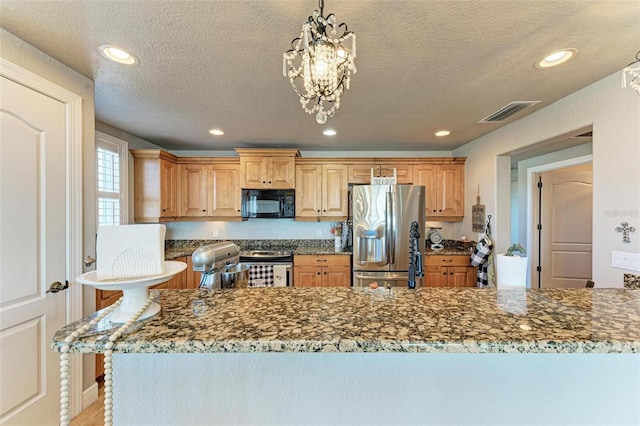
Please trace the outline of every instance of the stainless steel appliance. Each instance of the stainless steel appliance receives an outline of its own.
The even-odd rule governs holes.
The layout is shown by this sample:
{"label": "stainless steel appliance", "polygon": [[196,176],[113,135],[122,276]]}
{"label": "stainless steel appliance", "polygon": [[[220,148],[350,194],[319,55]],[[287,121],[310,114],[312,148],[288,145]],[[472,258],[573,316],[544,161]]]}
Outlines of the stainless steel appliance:
{"label": "stainless steel appliance", "polygon": [[[228,241],[202,246],[195,250],[192,255],[193,270],[202,273],[200,287],[212,289],[217,288],[229,288],[230,285],[241,286],[244,279],[245,285],[248,280],[243,277],[242,274],[248,275],[248,268],[243,268],[241,264],[238,264],[240,258],[239,253],[239,247]],[[222,286],[223,278],[226,287]]]}
{"label": "stainless steel appliance", "polygon": [[[421,256],[410,257],[412,245],[416,254],[425,249],[425,187],[409,185],[358,185],[352,187],[353,253],[353,286],[365,286],[373,282],[390,287],[408,287],[410,262],[413,262],[413,271],[415,276],[421,270]],[[415,284],[418,288],[423,285],[422,277],[414,276]],[[417,222],[417,232],[413,232],[413,241],[411,231],[413,222]]]}
{"label": "stainless steel appliance", "polygon": [[295,218],[295,192],[293,189],[285,190],[244,189],[242,189],[242,218]]}
{"label": "stainless steel appliance", "polygon": [[293,255],[291,251],[266,250],[255,250],[241,253],[240,258],[241,262],[249,266],[249,287],[291,287],[293,284]]}

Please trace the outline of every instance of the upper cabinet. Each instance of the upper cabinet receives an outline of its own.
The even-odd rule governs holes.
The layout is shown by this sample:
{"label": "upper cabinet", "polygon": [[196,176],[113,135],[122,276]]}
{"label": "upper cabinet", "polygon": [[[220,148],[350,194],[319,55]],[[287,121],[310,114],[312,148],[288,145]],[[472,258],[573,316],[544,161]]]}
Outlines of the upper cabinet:
{"label": "upper cabinet", "polygon": [[453,158],[455,159],[442,159],[443,164],[423,164],[414,166],[415,182],[416,185],[424,185],[426,190],[425,209],[426,220],[449,221],[462,221],[464,214],[464,159]]}
{"label": "upper cabinet", "polygon": [[193,164],[187,163],[179,165],[180,199],[179,217],[202,217],[220,219],[240,219],[241,195],[239,180],[239,168],[237,164],[219,164],[222,160],[211,159],[207,161],[214,164]]}
{"label": "upper cabinet", "polygon": [[414,184],[414,166],[405,162],[364,162],[366,163],[352,164],[348,165],[348,183],[353,184],[369,184],[371,180],[372,171],[374,177],[393,177],[395,168],[398,184]]}
{"label": "upper cabinet", "polygon": [[296,202],[295,211],[296,219],[304,221],[341,220],[346,219],[348,212],[348,183],[347,176],[348,166],[340,164],[307,162],[299,159],[296,168]]}
{"label": "upper cabinet", "polygon": [[298,149],[259,149],[235,148],[240,157],[240,180],[242,189],[293,189],[295,186],[295,158],[298,154]]}
{"label": "upper cabinet", "polygon": [[178,215],[178,169],[176,157],[164,151],[158,150],[131,150],[134,160],[134,221],[138,223],[155,223],[175,220]]}
{"label": "upper cabinet", "polygon": [[426,219],[437,221],[462,221],[464,216],[464,176],[465,158],[299,158],[297,149],[251,149],[237,148],[239,157],[176,157],[162,150],[131,150],[134,160],[134,221],[140,223],[149,222],[153,223],[180,220],[217,220],[232,221],[241,220],[241,189],[295,189],[295,218],[301,221],[339,221],[348,217],[348,188],[350,184],[370,184],[372,168],[375,177],[392,177],[395,168],[398,184],[424,185],[426,189]]}

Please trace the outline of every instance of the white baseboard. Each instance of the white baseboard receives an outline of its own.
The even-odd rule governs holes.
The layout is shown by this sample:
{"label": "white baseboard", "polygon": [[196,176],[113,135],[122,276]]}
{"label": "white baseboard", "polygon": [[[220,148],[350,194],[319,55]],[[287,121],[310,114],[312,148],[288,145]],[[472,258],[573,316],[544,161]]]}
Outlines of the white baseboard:
{"label": "white baseboard", "polygon": [[84,410],[93,403],[97,401],[98,397],[98,383],[96,382],[90,386],[90,387],[83,391],[82,398],[82,410]]}

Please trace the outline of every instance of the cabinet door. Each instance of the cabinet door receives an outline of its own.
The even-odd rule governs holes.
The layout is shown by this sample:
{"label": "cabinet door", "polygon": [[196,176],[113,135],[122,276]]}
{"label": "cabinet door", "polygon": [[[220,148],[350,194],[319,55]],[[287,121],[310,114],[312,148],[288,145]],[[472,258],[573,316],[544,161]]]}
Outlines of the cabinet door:
{"label": "cabinet door", "polygon": [[296,183],[295,188],[296,192],[295,203],[295,216],[298,218],[317,218],[320,214],[322,200],[321,196],[322,190],[322,185],[321,181],[322,169],[320,165],[300,165],[296,166],[295,177]]}
{"label": "cabinet door", "polygon": [[320,267],[308,266],[299,266],[294,268],[294,278],[293,287],[318,287],[322,286],[322,273]]}
{"label": "cabinet door", "polygon": [[186,271],[185,288],[198,288],[200,284],[201,277],[201,273],[193,270],[192,256],[186,256],[186,260],[187,266]]}
{"label": "cabinet door", "polygon": [[177,217],[177,190],[178,176],[177,165],[174,163],[164,159],[160,159],[160,205],[161,209],[160,213],[160,217]]}
{"label": "cabinet door", "polygon": [[397,184],[413,184],[414,180],[414,166],[409,164],[395,163],[385,163],[379,165],[379,177],[393,177],[393,172],[395,168],[396,171]]}
{"label": "cabinet door", "polygon": [[437,173],[438,165],[419,165],[421,166],[416,166],[414,171],[416,184],[425,186],[425,214],[427,218],[439,215],[438,214],[437,187]]}
{"label": "cabinet door", "polygon": [[241,190],[239,184],[239,168],[235,165],[213,165],[209,167],[208,183],[209,181],[209,196],[208,215],[214,217],[239,217],[241,213]]}
{"label": "cabinet door", "polygon": [[448,287],[448,274],[447,267],[439,266],[426,266],[425,269],[425,287]]}
{"label": "cabinet door", "polygon": [[441,216],[464,216],[464,182],[464,165],[441,165],[438,180],[439,185],[438,192],[438,200],[439,210],[438,214]]}
{"label": "cabinet door", "polygon": [[295,159],[292,157],[268,157],[268,186],[275,189],[291,189],[295,187]]}
{"label": "cabinet door", "polygon": [[322,166],[322,216],[334,218],[337,217],[346,217],[348,214],[348,183],[347,174],[348,170],[347,166],[335,164],[335,165],[326,164]]}
{"label": "cabinet door", "polygon": [[453,266],[451,267],[446,267],[447,271],[448,287],[467,287],[469,270],[473,268],[466,267]]}
{"label": "cabinet door", "polygon": [[179,164],[180,178],[180,211],[179,216],[193,217],[202,216],[207,216],[208,194],[208,187],[207,178],[208,180],[207,166],[198,164]]}
{"label": "cabinet door", "polygon": [[259,157],[240,157],[240,169],[242,182],[241,183],[241,188],[246,189],[255,189],[268,188],[267,181],[267,158]]}
{"label": "cabinet door", "polygon": [[322,268],[322,287],[350,287],[350,275],[349,268],[344,266],[327,266]]}

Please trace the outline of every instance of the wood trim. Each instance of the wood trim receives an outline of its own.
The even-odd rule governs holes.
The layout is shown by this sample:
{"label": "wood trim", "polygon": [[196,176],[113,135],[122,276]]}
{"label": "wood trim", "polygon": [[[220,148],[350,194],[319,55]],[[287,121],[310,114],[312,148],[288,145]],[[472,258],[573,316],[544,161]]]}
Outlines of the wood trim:
{"label": "wood trim", "polygon": [[239,166],[240,162],[240,157],[176,157],[176,164],[190,164],[213,165],[217,166],[222,165]]}
{"label": "wood trim", "polygon": [[405,157],[371,158],[360,157],[356,158],[346,157],[337,157],[333,158],[296,158],[296,164],[336,164],[346,165],[369,164],[391,164],[398,163],[410,165],[433,164],[441,165],[448,164],[465,164],[466,160],[466,157]]}
{"label": "wood trim", "polygon": [[156,158],[165,159],[172,162],[176,163],[178,158],[172,154],[166,151],[159,149],[131,149],[129,150],[134,158]]}
{"label": "wood trim", "polygon": [[234,149],[238,154],[240,156],[267,157],[281,156],[292,157],[300,157],[299,149],[291,149],[269,148],[236,148]]}

